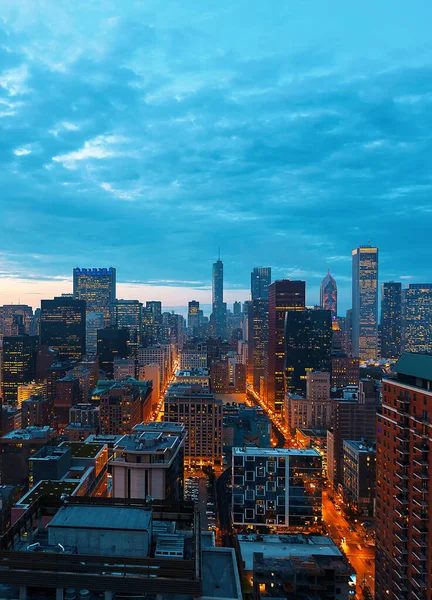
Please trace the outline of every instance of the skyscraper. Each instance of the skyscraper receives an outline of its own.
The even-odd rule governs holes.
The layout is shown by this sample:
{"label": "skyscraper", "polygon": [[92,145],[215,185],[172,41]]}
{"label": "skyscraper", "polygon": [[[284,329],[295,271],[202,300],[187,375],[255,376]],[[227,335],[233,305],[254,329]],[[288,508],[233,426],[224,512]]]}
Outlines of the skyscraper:
{"label": "skyscraper", "polygon": [[101,369],[104,370],[108,379],[112,379],[114,372],[114,362],[115,358],[127,358],[130,354],[129,337],[129,333],[127,329],[106,328],[98,331],[97,352]]}
{"label": "skyscraper", "polygon": [[352,352],[362,360],[377,359],[378,342],[378,248],[369,245],[356,248],[352,253]]}
{"label": "skyscraper", "polygon": [[59,353],[60,357],[72,360],[81,360],[86,351],[86,304],[85,300],[62,296],[49,300],[41,300],[40,345],[49,346]]}
{"label": "skyscraper", "polygon": [[116,269],[111,267],[109,268],[94,268],[90,269],[84,268],[73,268],[73,295],[75,299],[86,300],[86,312],[103,312],[105,327],[109,327],[110,323],[110,310],[111,304],[116,300]]}
{"label": "skyscraper", "polygon": [[404,350],[412,352],[426,352],[430,353],[432,350],[432,284],[409,284],[407,289],[403,290],[403,342]]}
{"label": "skyscraper", "polygon": [[226,335],[226,305],[223,300],[223,262],[219,259],[213,264],[212,277],[212,318],[213,332],[215,336],[224,338]]}
{"label": "skyscraper", "polygon": [[265,369],[268,339],[268,300],[258,299],[251,300],[248,313],[250,335],[248,342],[249,353],[247,361],[251,363],[249,371],[250,372],[255,392],[259,394],[260,390],[261,377],[265,377]]}
{"label": "skyscraper", "polygon": [[200,318],[200,314],[199,301],[193,300],[188,303],[188,329],[191,336],[193,337],[197,336],[199,331]]}
{"label": "skyscraper", "polygon": [[4,336],[3,341],[2,380],[3,398],[3,402],[9,404],[16,404],[18,400],[18,386],[33,381],[36,375],[36,361],[38,345],[38,340],[37,336],[20,335],[16,336]]}
{"label": "skyscraper", "polygon": [[100,312],[89,312],[86,316],[86,354],[96,355],[97,351],[97,331],[104,328],[104,322],[105,318],[104,313]]}
{"label": "skyscraper", "polygon": [[285,328],[285,367],[286,391],[303,394],[306,392],[306,375],[308,371],[322,371],[330,374],[331,368],[332,319],[330,310],[318,310],[306,309],[301,311],[297,310],[290,310],[286,311]]}
{"label": "skyscraper", "polygon": [[432,508],[431,485],[432,459],[432,356],[413,353],[403,353],[393,370],[397,373],[396,378],[383,378],[383,394],[382,409],[378,415],[376,455],[377,459],[376,508],[376,572],[375,599],[415,600],[432,598],[432,534]]}
{"label": "skyscraper", "polygon": [[400,282],[389,282],[382,284],[381,289],[381,356],[384,358],[399,358],[401,351],[401,336],[402,302],[401,295],[402,291]]}
{"label": "skyscraper", "polygon": [[268,290],[271,283],[271,267],[255,267],[251,273],[251,296],[252,300],[257,299],[268,300]]}
{"label": "skyscraper", "polygon": [[285,339],[285,315],[288,310],[301,311],[305,310],[305,281],[278,280],[269,285],[269,318],[267,360],[266,376],[267,402],[277,413],[282,414],[284,403]]}
{"label": "skyscraper", "polygon": [[330,274],[330,269],[327,274],[324,278],[321,284],[320,291],[320,305],[322,309],[331,311],[332,318],[337,318],[337,287],[336,282]]}
{"label": "skyscraper", "polygon": [[137,300],[117,300],[112,304],[111,311],[111,322],[112,326],[118,329],[127,329],[129,332],[129,344],[134,354],[136,354],[141,343],[142,331],[142,314],[143,304]]}

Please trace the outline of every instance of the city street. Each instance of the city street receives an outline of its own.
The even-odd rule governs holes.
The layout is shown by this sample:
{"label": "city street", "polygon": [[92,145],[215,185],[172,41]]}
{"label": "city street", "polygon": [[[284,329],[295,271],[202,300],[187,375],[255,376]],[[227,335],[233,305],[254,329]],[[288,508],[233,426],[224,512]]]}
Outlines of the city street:
{"label": "city street", "polygon": [[339,545],[346,555],[355,570],[357,579],[357,592],[360,598],[360,585],[364,582],[368,585],[373,595],[374,592],[374,582],[375,552],[374,548],[369,546],[365,543],[363,533],[363,528],[358,524],[355,529],[347,522],[342,513],[338,511],[333,503],[328,497],[327,491],[323,491],[323,519],[327,526],[328,531],[333,540]]}

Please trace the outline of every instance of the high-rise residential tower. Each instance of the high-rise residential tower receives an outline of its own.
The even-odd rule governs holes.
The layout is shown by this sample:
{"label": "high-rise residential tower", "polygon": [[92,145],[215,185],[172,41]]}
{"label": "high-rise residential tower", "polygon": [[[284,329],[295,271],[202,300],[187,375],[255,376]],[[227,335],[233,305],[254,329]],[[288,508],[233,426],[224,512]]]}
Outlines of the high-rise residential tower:
{"label": "high-rise residential tower", "polygon": [[285,315],[288,310],[301,311],[305,310],[305,281],[278,280],[269,285],[269,309],[267,359],[266,378],[267,402],[277,413],[282,414],[283,410],[285,386],[284,382],[285,362]]}
{"label": "high-rise residential tower", "polygon": [[432,356],[415,353],[403,353],[393,370],[397,378],[383,378],[382,409],[377,419],[376,468],[376,567],[375,600],[431,600],[432,596],[432,390]]}
{"label": "high-rise residential tower", "polygon": [[268,300],[258,298],[251,301],[248,307],[248,370],[255,392],[260,394],[261,378],[265,377],[265,370],[268,339]]}
{"label": "high-rise residential tower", "polygon": [[116,300],[116,269],[111,267],[109,268],[73,268],[73,295],[75,299],[86,300],[86,312],[103,312],[105,326],[109,328],[110,322],[110,310],[111,304]]}
{"label": "high-rise residential tower", "polygon": [[352,251],[352,352],[362,360],[376,359],[378,350],[378,248],[368,245],[359,247]]}
{"label": "high-rise residential tower", "polygon": [[226,305],[223,300],[223,262],[219,259],[213,264],[212,277],[212,316],[213,332],[216,337],[225,337],[226,333]]}
{"label": "high-rise residential tower", "polygon": [[399,358],[401,351],[401,332],[402,310],[402,290],[400,282],[388,282],[382,283],[381,290],[381,357],[386,358]]}
{"label": "high-rise residential tower", "polygon": [[306,375],[308,371],[319,371],[330,373],[331,367],[332,316],[330,310],[320,310],[306,309],[301,311],[297,310],[287,310],[285,321],[285,379],[287,392],[304,394],[306,390]]}
{"label": "high-rise residential tower", "polygon": [[251,273],[251,296],[252,300],[259,299],[264,300],[268,300],[268,290],[271,283],[271,267],[255,267]]}
{"label": "high-rise residential tower", "polygon": [[403,344],[404,350],[412,352],[432,352],[432,284],[409,284],[407,289],[403,289]]}
{"label": "high-rise residential tower", "polygon": [[86,351],[86,304],[85,300],[63,296],[48,300],[41,300],[40,340],[41,346],[48,346],[59,353],[60,357],[71,360],[81,360]]}
{"label": "high-rise residential tower", "polygon": [[322,309],[331,311],[332,318],[337,318],[337,287],[336,282],[330,274],[330,269],[327,274],[324,278],[321,284],[320,291],[320,305]]}

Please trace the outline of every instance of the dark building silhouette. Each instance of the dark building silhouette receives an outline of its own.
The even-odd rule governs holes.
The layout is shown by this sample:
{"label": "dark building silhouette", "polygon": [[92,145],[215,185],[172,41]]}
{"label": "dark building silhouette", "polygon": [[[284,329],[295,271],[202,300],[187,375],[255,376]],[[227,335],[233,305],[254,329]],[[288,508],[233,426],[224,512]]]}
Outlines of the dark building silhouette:
{"label": "dark building silhouette", "polygon": [[285,389],[284,384],[285,360],[285,315],[288,310],[301,311],[305,310],[305,281],[277,280],[269,286],[269,317],[266,379],[267,399],[268,403],[277,413],[282,414],[283,410]]}
{"label": "dark building silhouette", "polygon": [[402,323],[402,287],[400,282],[388,282],[381,285],[381,351],[380,353],[383,358],[399,358],[401,353],[402,333],[401,329]]}
{"label": "dark building silhouette", "polygon": [[86,313],[95,312],[102,312],[104,315],[104,321],[107,328],[110,324],[110,309],[111,305],[116,299],[116,268],[93,268],[89,269],[73,268],[73,295],[75,299],[86,300]]}
{"label": "dark building silhouette", "polygon": [[215,337],[220,337],[224,339],[226,336],[227,310],[226,305],[223,300],[223,278],[224,274],[223,267],[223,262],[219,259],[213,264],[212,277],[212,314],[211,316],[212,332]]}
{"label": "dark building silhouette", "polygon": [[361,360],[376,359],[378,348],[378,248],[368,245],[356,248],[352,253],[352,353]]}
{"label": "dark building silhouette", "polygon": [[99,357],[99,367],[104,371],[109,379],[112,379],[114,374],[114,358],[126,358],[130,356],[129,335],[129,331],[125,329],[107,328],[98,331],[97,349],[97,353]]}
{"label": "dark building silhouette", "polygon": [[141,343],[142,333],[142,311],[143,307],[142,303],[137,300],[117,300],[112,304],[111,311],[111,326],[120,329],[127,329],[129,333],[129,344],[131,347],[132,353],[136,353]]}
{"label": "dark building silhouette", "polygon": [[268,290],[271,283],[271,267],[255,267],[251,274],[251,296],[252,300],[259,299],[264,300],[268,300]]}
{"label": "dark building silhouette", "polygon": [[294,310],[287,310],[285,320],[285,368],[286,392],[305,394],[306,390],[306,371],[314,371],[331,372],[331,364],[332,319],[330,310],[318,310],[306,309],[302,311]]}
{"label": "dark building silhouette", "polygon": [[86,349],[86,304],[84,300],[79,300],[63,296],[48,300],[41,300],[40,345],[49,346],[58,352],[59,356],[64,359],[77,360],[81,360],[85,353]]}
{"label": "dark building silhouette", "polygon": [[16,404],[18,397],[18,385],[31,382],[35,380],[36,372],[36,360],[38,348],[38,336],[19,335],[17,336],[7,336],[3,338],[2,382],[3,392],[3,402],[7,404]]}

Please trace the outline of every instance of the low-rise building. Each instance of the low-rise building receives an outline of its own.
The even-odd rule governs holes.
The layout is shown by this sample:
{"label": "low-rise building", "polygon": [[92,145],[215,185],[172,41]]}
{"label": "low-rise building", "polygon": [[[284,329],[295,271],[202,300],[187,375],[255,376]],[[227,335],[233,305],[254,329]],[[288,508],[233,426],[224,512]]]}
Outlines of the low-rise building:
{"label": "low-rise building", "polygon": [[133,434],[125,435],[116,443],[110,465],[113,479],[113,496],[117,498],[137,498],[144,499],[149,498],[161,500],[178,501],[183,499],[184,446],[187,431],[182,425],[178,436],[169,432],[169,428],[163,428],[168,423],[148,423],[134,428]]}
{"label": "low-rise building", "polygon": [[223,408],[223,432],[224,450],[230,452],[233,447],[241,447],[249,445],[265,448],[270,447],[271,441],[271,422],[269,418],[262,408],[258,407],[250,407],[243,405],[231,405],[225,404]]}

